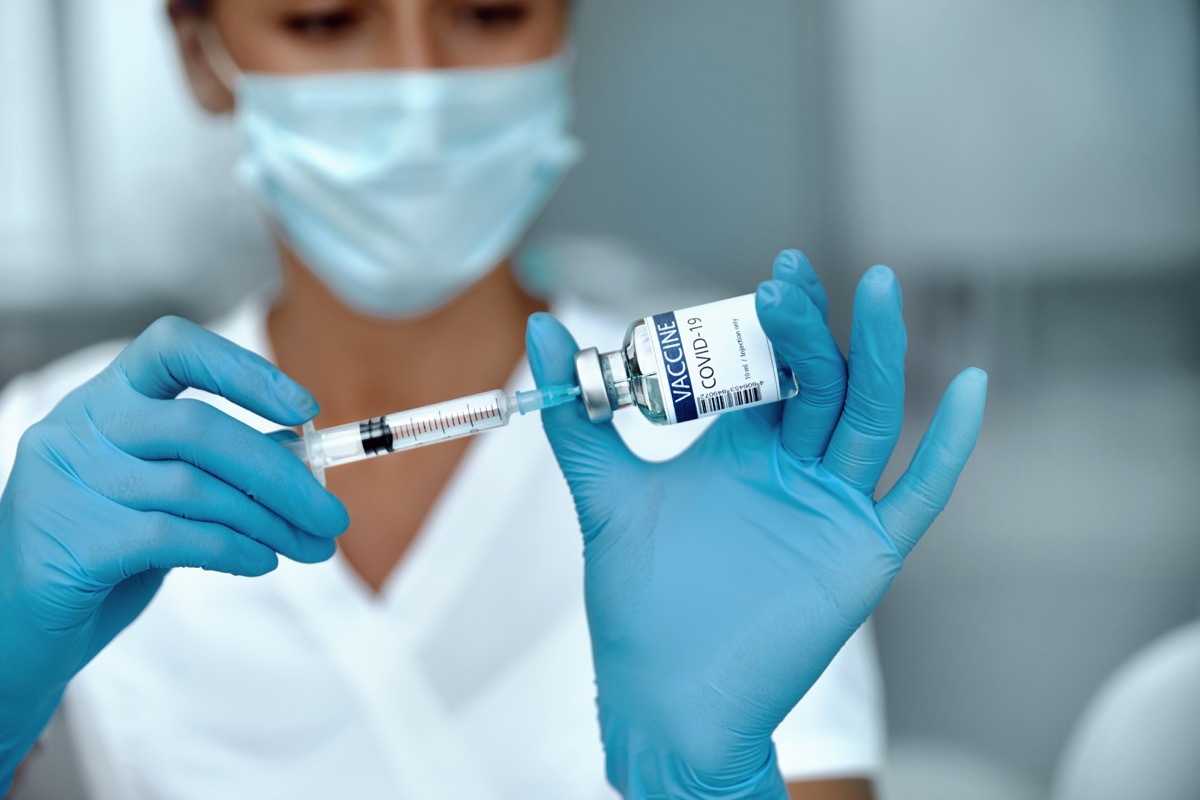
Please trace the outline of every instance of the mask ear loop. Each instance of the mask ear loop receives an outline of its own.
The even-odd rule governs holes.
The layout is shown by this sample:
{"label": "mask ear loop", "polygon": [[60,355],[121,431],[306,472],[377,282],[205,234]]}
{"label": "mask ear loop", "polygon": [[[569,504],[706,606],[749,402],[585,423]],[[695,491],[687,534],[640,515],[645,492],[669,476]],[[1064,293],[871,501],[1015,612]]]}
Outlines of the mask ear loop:
{"label": "mask ear loop", "polygon": [[236,94],[236,88],[243,72],[230,55],[215,22],[209,19],[198,22],[197,39],[202,53],[220,84],[232,94]]}

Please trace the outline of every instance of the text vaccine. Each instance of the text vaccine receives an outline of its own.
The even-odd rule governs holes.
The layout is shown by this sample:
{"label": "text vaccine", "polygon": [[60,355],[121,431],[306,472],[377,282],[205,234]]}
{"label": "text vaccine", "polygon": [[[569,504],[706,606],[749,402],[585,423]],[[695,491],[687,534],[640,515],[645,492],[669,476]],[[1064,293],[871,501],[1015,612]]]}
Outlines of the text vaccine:
{"label": "text vaccine", "polygon": [[738,409],[787,399],[797,394],[798,386],[791,369],[776,358],[775,352],[759,322],[752,294],[651,316],[632,323],[619,350],[603,354],[593,347],[578,352],[575,360],[581,398],[593,423],[611,420],[614,410],[631,405],[637,406],[648,419],[657,424],[676,424]]}

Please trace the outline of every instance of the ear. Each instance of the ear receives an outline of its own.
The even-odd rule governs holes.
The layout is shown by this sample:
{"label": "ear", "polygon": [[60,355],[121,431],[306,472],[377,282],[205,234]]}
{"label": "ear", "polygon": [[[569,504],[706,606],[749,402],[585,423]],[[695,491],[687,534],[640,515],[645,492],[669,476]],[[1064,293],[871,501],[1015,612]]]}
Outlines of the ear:
{"label": "ear", "polygon": [[180,15],[172,15],[171,19],[181,63],[189,83],[193,95],[201,107],[210,113],[218,115],[232,113],[236,101],[231,88],[222,81],[213,66],[204,46],[202,27],[210,22],[194,14]]}

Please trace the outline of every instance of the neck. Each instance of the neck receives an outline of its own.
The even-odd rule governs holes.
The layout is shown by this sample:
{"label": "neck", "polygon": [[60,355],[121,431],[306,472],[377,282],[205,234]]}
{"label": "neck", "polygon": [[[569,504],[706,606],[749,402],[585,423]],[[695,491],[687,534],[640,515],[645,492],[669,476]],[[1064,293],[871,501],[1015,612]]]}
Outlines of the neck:
{"label": "neck", "polygon": [[546,305],[521,289],[507,260],[446,305],[418,318],[383,319],[359,313],[342,304],[285,246],[280,245],[283,287],[268,317],[267,332],[279,366],[312,392],[322,406],[318,427],[341,424],[504,386],[524,352],[524,330],[528,316]]}

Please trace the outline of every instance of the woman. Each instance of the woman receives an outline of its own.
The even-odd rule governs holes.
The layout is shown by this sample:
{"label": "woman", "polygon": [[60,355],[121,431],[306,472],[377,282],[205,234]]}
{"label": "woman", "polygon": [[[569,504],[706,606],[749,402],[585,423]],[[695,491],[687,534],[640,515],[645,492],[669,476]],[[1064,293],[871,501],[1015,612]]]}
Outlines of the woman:
{"label": "woman", "polygon": [[[313,417],[326,427],[531,379],[522,340],[529,316],[548,307],[516,281],[508,256],[572,160],[564,59],[569,9],[565,0],[320,2],[304,0],[213,0],[170,4],[181,55],[196,97],[209,112],[237,114],[245,146],[240,172],[276,229],[282,280],[275,298],[253,300],[213,330],[283,370],[177,320],[159,323],[130,346],[91,350],[10,388],[0,413],[4,430],[23,430],[79,384],[23,441],[5,491],[9,560],[6,641],[27,655],[6,684],[8,752],[23,752],[75,673],[64,707],[82,749],[86,777],[99,797],[601,797],[610,795],[595,726],[593,675],[578,576],[574,510],[551,455],[527,427],[334,470],[326,495],[279,446],[257,434]],[[642,630],[651,614],[615,612],[646,597],[628,588],[661,578],[683,597],[693,573],[631,580],[632,557],[605,561],[594,545],[620,515],[603,509],[626,475],[629,509],[703,464],[732,459],[719,444],[750,421],[719,426],[669,472],[642,475],[607,427],[580,421],[577,408],[546,415],[547,433],[577,501],[587,545],[589,602],[609,780],[628,796],[723,796],[751,783],[776,797],[781,766],[793,797],[865,798],[878,756],[879,709],[869,643],[857,635],[813,691],[808,687],[869,612],[898,565],[891,550],[848,602],[836,591],[803,601],[806,609],[834,602],[829,616],[785,627],[783,652],[754,656],[750,664],[786,664],[796,672],[703,718],[692,693],[669,700],[678,687],[712,685],[709,657],[756,624],[771,592],[732,615],[711,613],[701,631],[679,623]],[[769,332],[800,374],[833,391],[806,398],[790,429],[822,452],[845,440],[833,431],[846,395],[845,366],[823,324],[823,294],[804,258],[786,253],[758,302]],[[878,322],[888,414],[872,445],[896,440],[903,334],[894,279],[879,270],[863,281],[860,350]],[[539,380],[561,379],[574,342],[555,322],[539,314],[529,328]],[[617,344],[624,323],[567,305],[554,308],[583,343]],[[626,432],[645,455],[677,451],[699,432],[683,429],[656,440],[631,417]],[[870,495],[878,460],[852,448],[841,476]],[[774,584],[751,571],[722,583],[735,599]],[[29,562],[75,579],[33,591]],[[191,386],[229,417],[173,396]],[[767,518],[773,505],[754,495],[745,502],[754,519]],[[267,575],[251,582],[172,566],[199,566],[230,575]],[[744,415],[776,430],[779,410]],[[823,498],[840,495],[842,482],[810,486]],[[687,608],[693,613],[720,591],[708,586]],[[805,701],[769,740],[786,711],[807,691]],[[623,648],[637,630],[649,649]],[[663,489],[668,502],[693,490]],[[48,631],[72,632],[51,647]],[[839,513],[864,501],[842,498]]]}

